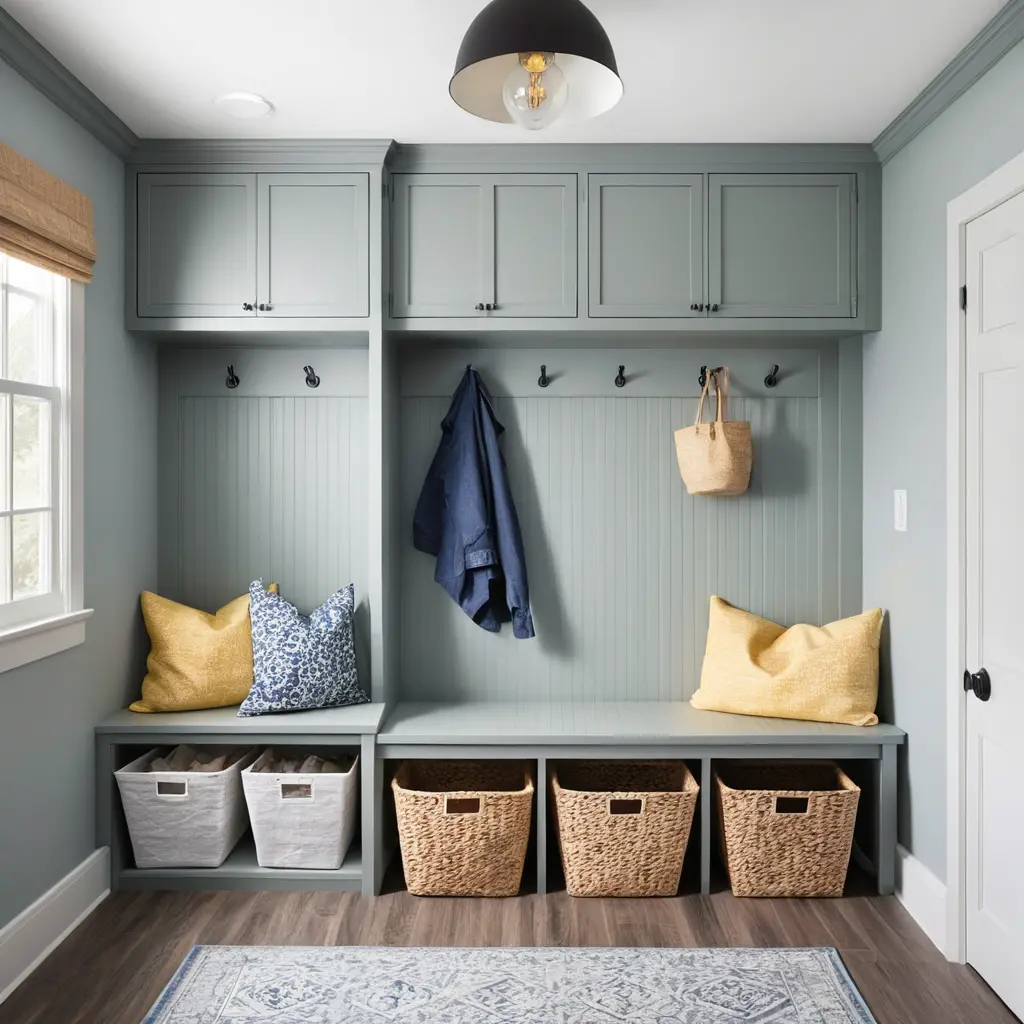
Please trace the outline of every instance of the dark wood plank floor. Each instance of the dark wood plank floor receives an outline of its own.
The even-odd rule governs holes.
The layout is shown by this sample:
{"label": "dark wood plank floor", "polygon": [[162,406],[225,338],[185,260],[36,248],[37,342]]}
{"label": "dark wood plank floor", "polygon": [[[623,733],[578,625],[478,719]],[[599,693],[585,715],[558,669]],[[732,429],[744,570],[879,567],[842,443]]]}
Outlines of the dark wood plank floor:
{"label": "dark wood plank floor", "polygon": [[660,900],[576,900],[563,893],[499,900],[418,899],[401,890],[373,899],[351,894],[311,893],[219,893],[119,892],[104,902],[0,1008],[0,1024],[138,1024],[193,944],[545,946],[836,946],[880,1024],[1012,1024],[1016,1019],[970,968],[947,963],[895,899],[860,894],[837,900],[738,900],[727,892]]}

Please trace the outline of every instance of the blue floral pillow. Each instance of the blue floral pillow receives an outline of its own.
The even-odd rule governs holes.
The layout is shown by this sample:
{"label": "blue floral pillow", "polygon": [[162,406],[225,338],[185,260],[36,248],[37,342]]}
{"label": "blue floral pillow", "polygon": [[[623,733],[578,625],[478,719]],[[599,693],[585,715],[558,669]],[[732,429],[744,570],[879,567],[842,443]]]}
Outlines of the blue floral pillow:
{"label": "blue floral pillow", "polygon": [[309,616],[301,615],[296,608],[277,594],[268,592],[259,579],[250,584],[250,604],[254,665],[254,685],[238,711],[239,716],[343,706],[368,702],[369,698],[359,685],[354,648],[353,619],[355,605],[354,586],[350,585],[332,596]]}

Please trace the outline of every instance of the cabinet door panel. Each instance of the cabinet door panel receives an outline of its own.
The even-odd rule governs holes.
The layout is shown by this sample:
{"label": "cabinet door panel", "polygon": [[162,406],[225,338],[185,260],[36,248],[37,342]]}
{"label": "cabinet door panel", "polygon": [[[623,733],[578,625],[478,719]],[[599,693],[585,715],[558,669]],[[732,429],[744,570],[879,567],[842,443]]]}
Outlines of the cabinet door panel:
{"label": "cabinet door panel", "polygon": [[851,175],[845,174],[712,174],[709,179],[709,300],[719,305],[718,317],[829,317],[848,318],[854,315],[852,278],[854,230]]}
{"label": "cabinet door panel", "polygon": [[577,312],[577,184],[575,175],[523,175],[493,178],[494,269],[493,301],[496,306],[493,317],[575,317]]}
{"label": "cabinet door panel", "polygon": [[256,303],[256,176],[252,174],[212,174],[139,174],[138,179],[138,316],[143,317],[227,317],[254,316],[254,311],[243,312],[243,303]]}
{"label": "cabinet door panel", "polygon": [[396,317],[477,317],[476,304],[489,301],[485,282],[494,257],[485,235],[485,209],[489,192],[478,175],[396,175],[393,218],[392,261],[392,314]]}
{"label": "cabinet door panel", "polygon": [[368,315],[368,176],[364,174],[262,174],[258,174],[259,216],[259,303],[271,308],[258,311],[261,317],[364,317]]}
{"label": "cabinet door panel", "polygon": [[688,317],[704,315],[690,309],[691,304],[702,302],[704,278],[703,261],[703,175],[662,174],[590,174],[589,179],[589,308],[591,317]]}

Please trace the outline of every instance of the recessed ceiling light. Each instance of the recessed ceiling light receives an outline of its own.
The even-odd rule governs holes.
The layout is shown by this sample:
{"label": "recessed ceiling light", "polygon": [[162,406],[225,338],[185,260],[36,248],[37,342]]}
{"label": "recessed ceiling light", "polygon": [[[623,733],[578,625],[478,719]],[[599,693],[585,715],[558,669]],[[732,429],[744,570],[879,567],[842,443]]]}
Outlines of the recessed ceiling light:
{"label": "recessed ceiling light", "polygon": [[238,119],[245,120],[256,119],[268,116],[274,112],[274,106],[270,101],[254,93],[242,92],[232,92],[215,97],[214,102],[218,109],[228,116]]}

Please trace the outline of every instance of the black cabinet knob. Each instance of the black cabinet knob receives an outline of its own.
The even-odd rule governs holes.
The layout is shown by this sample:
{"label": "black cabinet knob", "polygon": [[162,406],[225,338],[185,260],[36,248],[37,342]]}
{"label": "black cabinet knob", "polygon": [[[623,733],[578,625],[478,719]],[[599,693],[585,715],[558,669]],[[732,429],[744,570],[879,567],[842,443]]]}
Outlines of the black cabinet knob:
{"label": "black cabinet knob", "polygon": [[981,701],[988,701],[991,696],[991,679],[986,669],[982,668],[973,674],[965,669],[963,682],[965,692],[972,692]]}
{"label": "black cabinet knob", "polygon": [[261,303],[257,306],[259,311],[272,311],[272,305],[268,303]]}
{"label": "black cabinet knob", "polygon": [[242,307],[243,311],[253,311],[254,305],[251,303],[243,302]]}
{"label": "black cabinet knob", "polygon": [[702,312],[705,310],[705,304],[702,302],[698,304],[697,309]]}
{"label": "black cabinet knob", "polygon": [[719,310],[719,304],[715,303],[717,304],[710,305],[709,308],[711,312],[718,312]]}
{"label": "black cabinet knob", "polygon": [[485,303],[485,311],[492,311],[497,308],[496,304],[492,303]]}
{"label": "black cabinet knob", "polygon": [[483,303],[477,303],[475,307],[475,309],[479,311],[483,311],[485,307]]}
{"label": "black cabinet knob", "polygon": [[698,307],[696,303],[691,303],[689,307],[691,311],[697,311]]}

